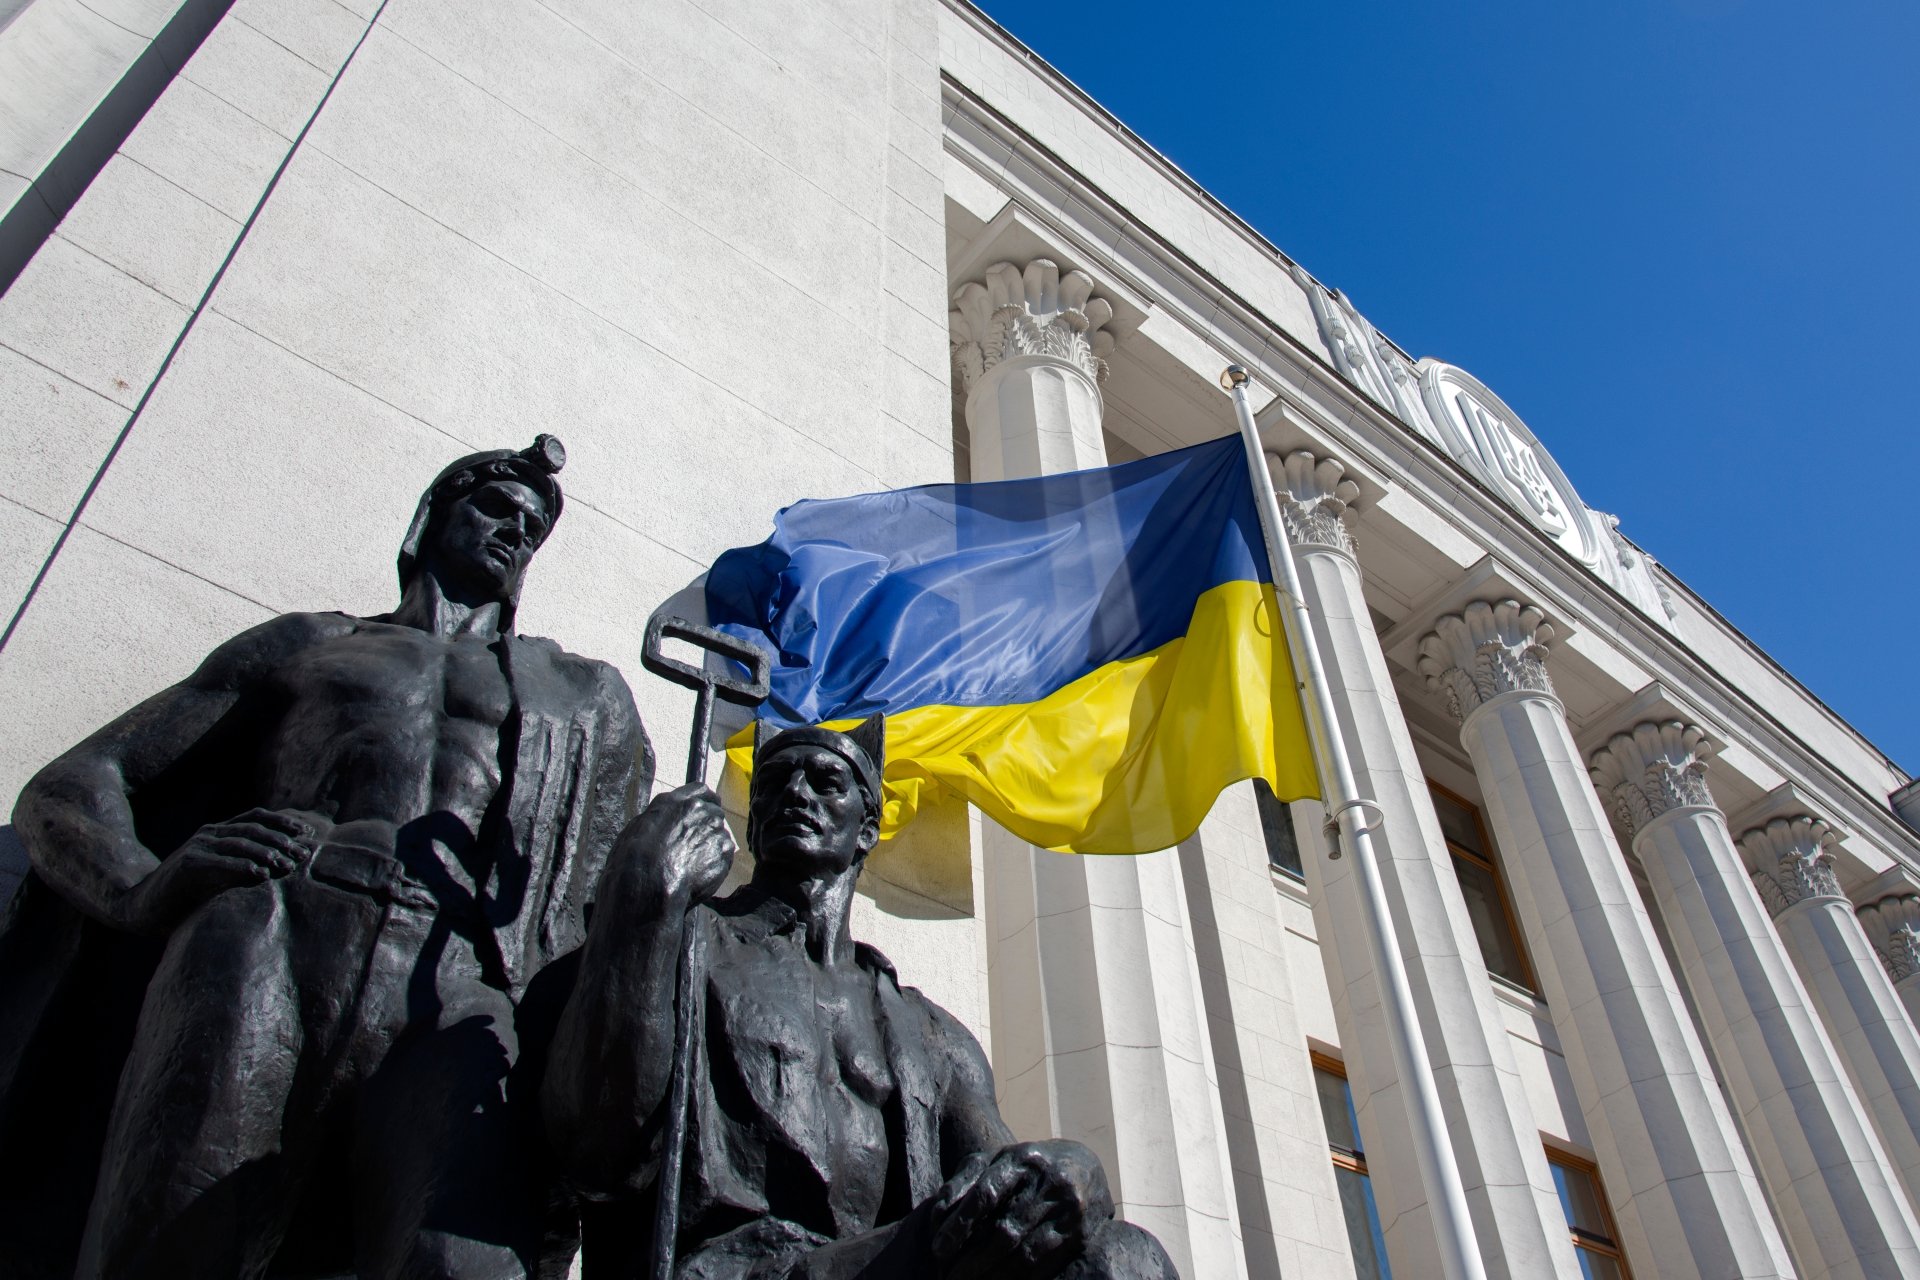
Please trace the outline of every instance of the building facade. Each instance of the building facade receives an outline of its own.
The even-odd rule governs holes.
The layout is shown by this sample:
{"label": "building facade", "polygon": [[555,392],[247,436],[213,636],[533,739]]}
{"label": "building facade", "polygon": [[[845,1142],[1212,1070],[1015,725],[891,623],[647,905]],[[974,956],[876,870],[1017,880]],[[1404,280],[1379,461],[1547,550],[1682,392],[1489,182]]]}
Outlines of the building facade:
{"label": "building facade", "polygon": [[[640,669],[643,621],[726,548],[758,541],[786,502],[956,478],[982,480],[1121,462],[1234,431],[1220,369],[1242,363],[1362,793],[1372,797],[1383,884],[1488,1276],[1920,1276],[1920,835],[1900,814],[1920,804],[1908,777],[1582,500],[1538,436],[1467,370],[1410,355],[963,0],[652,0],[5,0],[0,9],[0,578],[8,621],[0,649],[0,794],[104,720],[184,674],[221,639],[280,611],[391,607],[393,551],[423,484],[453,455],[556,433],[569,447],[568,513],[531,576],[521,626],[623,668],[657,744],[686,733],[690,699]],[[1317,803],[1282,804],[1241,785],[1181,847],[1127,859],[1040,853],[980,819],[916,826],[873,858],[856,925],[989,1046],[1003,1109],[1017,1133],[1079,1137],[1104,1157],[1123,1214],[1158,1233],[1187,1277],[1438,1276],[1434,1229],[1364,934],[1352,859],[1334,856]],[[25,870],[8,829],[4,889]]]}

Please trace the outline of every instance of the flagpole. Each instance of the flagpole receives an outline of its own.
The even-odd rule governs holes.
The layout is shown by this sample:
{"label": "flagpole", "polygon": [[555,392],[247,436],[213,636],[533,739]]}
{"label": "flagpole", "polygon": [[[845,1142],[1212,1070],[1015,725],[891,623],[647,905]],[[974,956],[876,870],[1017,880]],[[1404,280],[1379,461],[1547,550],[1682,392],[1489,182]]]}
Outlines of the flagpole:
{"label": "flagpole", "polygon": [[1339,843],[1352,855],[1367,945],[1380,981],[1385,1025],[1439,1249],[1442,1269],[1447,1280],[1485,1280],[1485,1272],[1439,1099],[1391,916],[1385,906],[1384,890],[1370,833],[1382,810],[1373,799],[1360,795],[1347,755],[1340,726],[1248,398],[1249,372],[1237,363],[1224,370],[1220,383],[1230,391],[1247,457],[1275,583],[1288,616],[1285,629],[1303,699],[1310,739],[1319,768],[1330,825],[1337,823]]}

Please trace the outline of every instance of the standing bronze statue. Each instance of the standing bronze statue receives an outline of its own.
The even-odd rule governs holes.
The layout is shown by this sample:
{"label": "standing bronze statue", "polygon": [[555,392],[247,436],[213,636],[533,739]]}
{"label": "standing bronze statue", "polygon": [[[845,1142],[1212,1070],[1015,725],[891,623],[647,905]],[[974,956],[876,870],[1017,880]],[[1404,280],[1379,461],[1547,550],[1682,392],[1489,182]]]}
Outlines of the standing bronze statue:
{"label": "standing bronze statue", "polygon": [[0,1274],[18,1278],[76,1275],[90,1278],[299,1276],[522,1277],[538,1268],[546,1198],[534,1114],[516,1103],[522,996],[539,970],[581,943],[585,909],[616,836],[651,783],[652,758],[628,688],[613,668],[512,630],[523,573],[562,511],[560,442],[543,435],[528,450],[475,453],[446,468],[423,497],[399,554],[401,604],[389,615],[289,614],[224,643],[189,678],[131,710],[46,767],[21,794],[14,820],[34,865],[0,940]]}
{"label": "standing bronze statue", "polygon": [[676,1280],[849,1280],[853,1278],[1173,1280],[1173,1267],[1152,1235],[1117,1219],[1101,1165],[1090,1150],[1070,1140],[1016,1143],[997,1111],[989,1068],[977,1042],[951,1015],[899,980],[887,960],[848,932],[856,879],[878,837],[882,722],[876,718],[848,735],[814,727],[786,730],[757,746],[746,834],[756,862],[748,885],[714,901],[735,851],[716,798],[701,786],[663,794],[623,833],[610,858],[571,998],[561,1017],[541,1092],[548,1131],[562,1166],[587,1197],[584,1262],[587,1279],[651,1277],[659,1243],[649,1238],[672,1093],[676,980],[687,930],[703,930],[696,1016],[680,1181]]}

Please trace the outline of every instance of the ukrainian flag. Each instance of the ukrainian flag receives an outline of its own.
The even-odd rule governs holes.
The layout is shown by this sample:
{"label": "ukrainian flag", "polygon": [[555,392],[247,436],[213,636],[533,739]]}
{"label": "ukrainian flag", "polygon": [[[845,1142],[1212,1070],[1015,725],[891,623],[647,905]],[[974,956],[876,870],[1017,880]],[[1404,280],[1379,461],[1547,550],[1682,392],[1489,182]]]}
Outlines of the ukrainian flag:
{"label": "ukrainian flag", "polygon": [[[991,483],[938,485],[796,504],[778,513],[772,538],[722,555],[706,577],[708,623],[775,652],[770,696],[756,713],[784,725],[822,723],[841,728],[879,711],[886,716],[884,836],[945,796],[962,796],[1025,841],[1060,852],[1136,853],[1174,846],[1195,830],[1224,786],[1262,776],[1283,800],[1318,794],[1306,731],[1241,440],[1235,436],[1109,468]],[[751,768],[751,729],[727,744],[732,765]]]}

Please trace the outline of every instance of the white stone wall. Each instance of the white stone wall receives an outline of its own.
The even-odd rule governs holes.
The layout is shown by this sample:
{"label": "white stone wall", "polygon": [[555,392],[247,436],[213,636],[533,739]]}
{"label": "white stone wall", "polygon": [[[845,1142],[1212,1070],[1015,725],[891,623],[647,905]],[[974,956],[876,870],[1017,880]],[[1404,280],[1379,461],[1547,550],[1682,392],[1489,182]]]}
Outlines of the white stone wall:
{"label": "white stone wall", "polygon": [[[478,7],[446,0],[239,0],[0,302],[0,533],[13,549],[0,573],[8,616],[46,569],[0,658],[0,795],[97,724],[185,673],[219,640],[274,613],[305,608],[377,613],[394,601],[393,555],[421,487],[452,456],[555,432],[569,447],[567,514],[532,570],[521,625],[625,670],[669,775],[678,767],[691,698],[642,672],[637,660],[645,615],[730,546],[759,540],[784,502],[950,478],[936,31],[929,0],[835,4],[501,0]],[[970,1022],[981,1019],[981,963],[964,897],[889,910],[863,904],[867,932],[896,951],[926,944],[948,964],[907,967],[911,977]],[[964,859],[964,832],[947,831],[943,856]]]}

